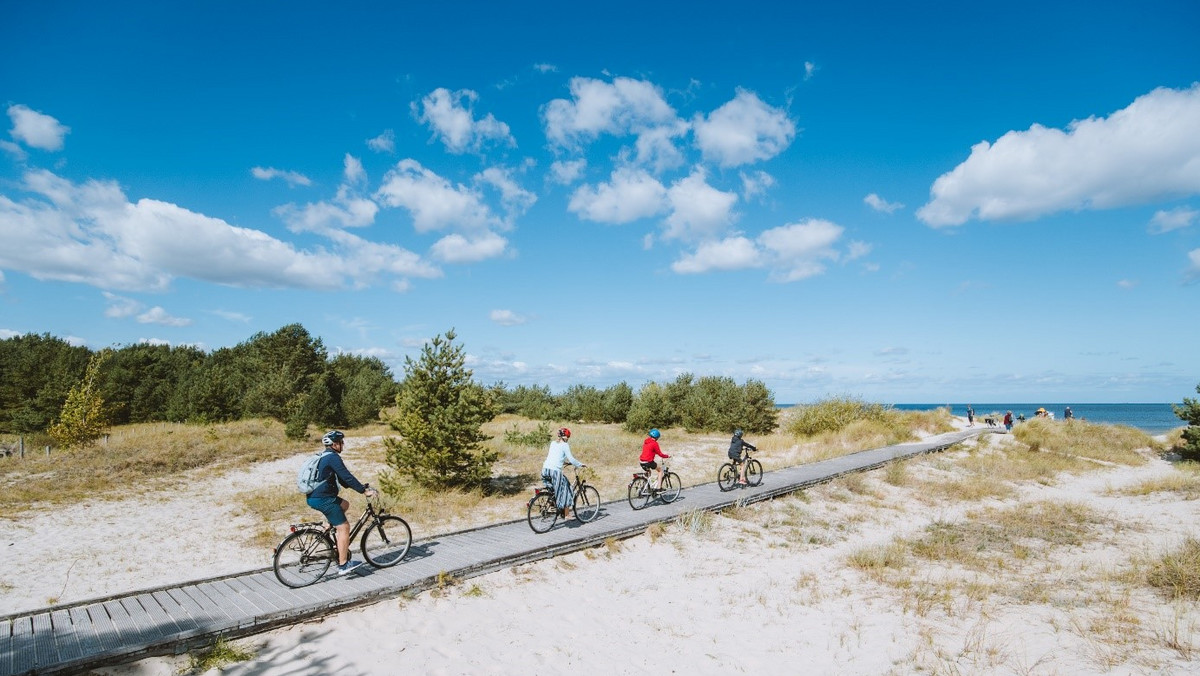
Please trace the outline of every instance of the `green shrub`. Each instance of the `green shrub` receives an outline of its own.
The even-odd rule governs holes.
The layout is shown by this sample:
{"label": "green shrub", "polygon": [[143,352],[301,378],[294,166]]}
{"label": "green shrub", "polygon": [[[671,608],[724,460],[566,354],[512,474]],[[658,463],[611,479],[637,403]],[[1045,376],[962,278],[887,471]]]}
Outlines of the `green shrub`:
{"label": "green shrub", "polygon": [[516,422],[504,432],[504,440],[512,445],[537,447],[551,442],[551,431],[548,423],[542,422],[533,430],[526,432],[522,432]]}

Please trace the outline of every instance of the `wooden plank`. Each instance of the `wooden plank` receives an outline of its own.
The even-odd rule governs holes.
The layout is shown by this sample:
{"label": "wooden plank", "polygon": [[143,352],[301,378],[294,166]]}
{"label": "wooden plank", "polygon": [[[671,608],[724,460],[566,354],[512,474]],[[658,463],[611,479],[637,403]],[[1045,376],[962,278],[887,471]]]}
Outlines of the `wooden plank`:
{"label": "wooden plank", "polygon": [[195,601],[187,592],[187,588],[182,587],[166,590],[167,594],[187,613],[195,625],[194,629],[202,633],[213,630],[214,622],[213,615]]}
{"label": "wooden plank", "polygon": [[101,652],[107,653],[117,651],[121,644],[119,631],[102,604],[88,605],[85,609],[92,622],[95,634],[101,646]]}
{"label": "wooden plank", "polygon": [[140,594],[130,599],[137,603],[141,610],[162,635],[167,636],[178,634],[180,630],[179,624],[163,608],[157,599],[149,594]]}
{"label": "wooden plank", "polygon": [[251,582],[251,575],[243,578],[231,578],[224,581],[255,608],[255,621],[260,616],[274,614],[283,609],[271,599],[265,596],[261,589]]}
{"label": "wooden plank", "polygon": [[103,648],[96,633],[94,624],[84,607],[73,607],[68,610],[82,654],[88,655],[100,652]]}
{"label": "wooden plank", "polygon": [[15,673],[13,668],[14,648],[14,643],[12,639],[12,619],[4,619],[0,621],[0,674],[8,674]]}
{"label": "wooden plank", "polygon": [[11,626],[12,634],[11,639],[12,661],[11,673],[22,674],[33,670],[36,664],[35,660],[36,656],[32,623],[32,618],[26,616],[13,619]]}
{"label": "wooden plank", "polygon": [[208,588],[210,597],[219,594],[224,600],[221,605],[232,617],[238,628],[253,626],[255,619],[260,612],[250,595],[246,593],[244,585],[237,584],[235,580],[228,578],[201,585]]}
{"label": "wooden plank", "polygon": [[281,592],[287,589],[271,575],[259,574],[241,578],[249,585],[258,590],[261,595],[275,605],[277,610],[285,610],[293,607],[294,596],[287,598]]}
{"label": "wooden plank", "polygon": [[209,581],[195,585],[188,590],[199,601],[195,594],[202,594],[209,600],[209,604],[219,610],[230,628],[240,626],[241,622],[247,618],[253,619],[253,612],[247,608],[244,599],[220,581]]}
{"label": "wooden plank", "polygon": [[166,590],[159,590],[149,594],[158,604],[161,609],[175,622],[181,633],[194,632],[198,627],[198,623],[184,607]]}
{"label": "wooden plank", "polygon": [[45,667],[59,662],[53,627],[49,613],[41,612],[32,615],[32,623],[36,664],[40,667]]}
{"label": "wooden plank", "polygon": [[50,616],[54,627],[54,633],[60,660],[64,662],[69,662],[82,656],[83,652],[76,634],[76,629],[67,610],[61,609],[51,612]]}

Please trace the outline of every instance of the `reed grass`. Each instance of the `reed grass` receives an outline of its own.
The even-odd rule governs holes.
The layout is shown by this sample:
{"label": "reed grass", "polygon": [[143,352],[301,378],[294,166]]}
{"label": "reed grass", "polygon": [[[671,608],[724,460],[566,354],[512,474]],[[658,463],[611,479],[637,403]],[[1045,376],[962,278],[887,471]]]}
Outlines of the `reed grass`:
{"label": "reed grass", "polygon": [[1147,453],[1138,452],[1142,450],[1157,452],[1161,450],[1158,442],[1140,430],[1122,425],[1100,425],[1077,420],[1058,421],[1035,419],[1015,427],[1013,431],[1014,437],[1034,450],[1043,450],[1108,463],[1136,466],[1144,465],[1149,459]]}

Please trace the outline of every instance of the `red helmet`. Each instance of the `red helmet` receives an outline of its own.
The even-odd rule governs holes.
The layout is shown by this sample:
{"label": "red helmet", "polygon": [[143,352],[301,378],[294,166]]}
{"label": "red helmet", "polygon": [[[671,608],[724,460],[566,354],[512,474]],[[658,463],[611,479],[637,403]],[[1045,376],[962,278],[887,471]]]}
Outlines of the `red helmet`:
{"label": "red helmet", "polygon": [[564,427],[559,429],[557,434],[559,438],[569,439],[571,435],[571,431],[568,428]]}

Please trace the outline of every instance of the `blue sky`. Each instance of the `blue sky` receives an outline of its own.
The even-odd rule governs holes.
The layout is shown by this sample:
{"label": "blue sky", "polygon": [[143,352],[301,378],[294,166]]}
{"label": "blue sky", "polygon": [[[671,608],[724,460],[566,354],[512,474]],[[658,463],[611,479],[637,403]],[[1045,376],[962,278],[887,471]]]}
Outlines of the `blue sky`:
{"label": "blue sky", "polygon": [[479,381],[570,386],[671,380],[680,372],[763,380],[782,403],[846,394],[893,403],[994,401],[1162,402],[1193,396],[1200,374],[1200,54],[1200,5],[1194,2],[964,3],[602,3],[342,3],[96,3],[7,1],[0,11],[0,337],[45,332],[93,347],[149,341],[214,349],[299,321],[335,352],[378,355],[396,371],[431,336],[455,327]]}

